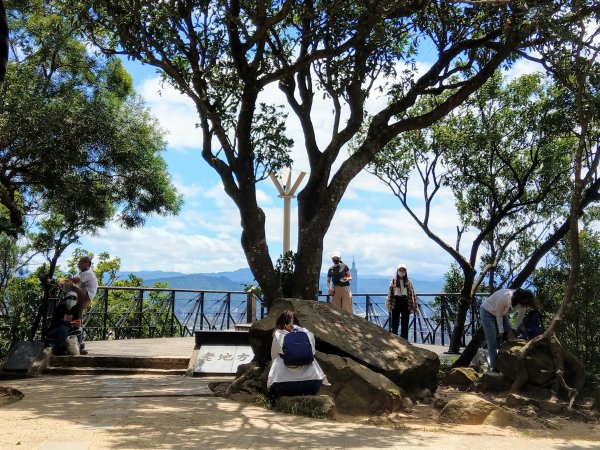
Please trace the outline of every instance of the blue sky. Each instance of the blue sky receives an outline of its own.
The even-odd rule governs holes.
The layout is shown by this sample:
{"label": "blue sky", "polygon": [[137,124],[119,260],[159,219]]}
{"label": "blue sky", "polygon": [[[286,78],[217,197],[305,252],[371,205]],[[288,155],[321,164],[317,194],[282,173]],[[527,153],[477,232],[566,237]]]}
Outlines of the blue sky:
{"label": "blue sky", "polygon": [[[174,182],[186,199],[179,217],[150,217],[144,228],[125,230],[112,223],[96,236],[85,236],[81,239],[82,247],[95,253],[106,251],[121,258],[123,270],[158,270],[191,273],[229,271],[248,266],[240,244],[241,227],[237,208],[224,192],[219,177],[203,161],[200,154],[201,136],[195,125],[198,119],[192,102],[169,86],[161,85],[160,78],[154,69],[132,61],[125,61],[126,67],[133,77],[136,90],[145,100],[165,131],[168,148],[164,155]],[[330,252],[340,251],[347,264],[354,259],[361,274],[391,275],[399,262],[407,264],[409,272],[435,278],[443,276],[451,261],[447,254],[427,238],[401,206],[400,202],[382,182],[365,172],[352,181],[325,238],[322,272],[328,268]],[[260,205],[266,212],[268,243],[272,259],[276,260],[282,251],[283,205],[270,179],[258,184]],[[434,208],[431,223],[434,230],[450,242],[455,242],[457,219],[451,195],[444,191]],[[295,180],[300,170],[309,171],[301,146],[302,140],[300,126],[291,113],[286,127],[296,143],[293,151]],[[331,108],[323,99],[323,104],[315,107],[314,122],[320,125],[316,132],[327,143],[332,115]],[[285,104],[283,97],[273,85],[262,93],[262,100]],[[535,68],[530,63],[518,62],[512,70],[510,76],[532,72]],[[291,247],[296,248],[296,203],[292,200],[292,220]],[[384,103],[384,98],[373,96],[366,107],[368,111],[378,110]],[[421,204],[419,188],[415,186],[411,193],[411,202],[418,211]],[[348,155],[341,152],[340,159]]]}

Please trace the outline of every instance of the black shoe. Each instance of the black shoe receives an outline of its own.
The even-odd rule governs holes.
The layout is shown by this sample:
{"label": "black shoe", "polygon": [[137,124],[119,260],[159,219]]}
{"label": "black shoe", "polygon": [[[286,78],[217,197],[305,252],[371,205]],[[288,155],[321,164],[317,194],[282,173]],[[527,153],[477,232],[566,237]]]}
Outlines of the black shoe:
{"label": "black shoe", "polygon": [[80,355],[87,355],[88,353],[88,351],[83,348],[80,348]]}

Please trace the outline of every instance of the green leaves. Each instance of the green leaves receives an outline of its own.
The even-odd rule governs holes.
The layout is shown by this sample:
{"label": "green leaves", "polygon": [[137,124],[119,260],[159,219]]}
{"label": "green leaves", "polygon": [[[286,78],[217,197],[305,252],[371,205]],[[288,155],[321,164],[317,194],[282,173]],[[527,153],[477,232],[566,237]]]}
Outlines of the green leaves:
{"label": "green leaves", "polygon": [[161,153],[165,148],[162,132],[141,101],[134,93],[131,78],[117,58],[94,55],[85,44],[77,39],[77,32],[68,21],[53,8],[53,4],[39,0],[31,2],[13,2],[8,12],[14,38],[8,76],[0,97],[0,187],[5,193],[0,199],[16,232],[21,231],[28,214],[51,211],[67,224],[78,224],[74,234],[96,231],[117,213],[121,223],[127,226],[141,226],[146,215],[176,213],[181,205],[181,198],[173,186]]}

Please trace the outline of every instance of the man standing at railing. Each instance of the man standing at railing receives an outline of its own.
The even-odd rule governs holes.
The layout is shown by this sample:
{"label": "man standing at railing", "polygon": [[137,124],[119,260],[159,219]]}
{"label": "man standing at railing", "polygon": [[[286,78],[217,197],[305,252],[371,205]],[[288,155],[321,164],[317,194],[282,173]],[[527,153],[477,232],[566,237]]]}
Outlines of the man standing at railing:
{"label": "man standing at railing", "polygon": [[350,288],[350,281],[353,279],[349,268],[341,259],[341,254],[335,251],[332,255],[332,259],[333,265],[329,268],[327,276],[327,285],[329,293],[332,297],[331,303],[336,306],[348,312],[353,313],[352,302],[352,296]]}
{"label": "man standing at railing", "polygon": [[[90,256],[82,256],[78,262],[78,267],[80,272],[77,276],[61,280],[58,283],[62,290],[66,292],[75,291],[78,297],[77,306],[79,310],[82,313],[87,310],[96,294],[98,286],[98,281],[93,271],[91,270],[92,262]],[[80,342],[81,346],[81,354],[86,355],[88,350],[85,350],[83,342]]]}

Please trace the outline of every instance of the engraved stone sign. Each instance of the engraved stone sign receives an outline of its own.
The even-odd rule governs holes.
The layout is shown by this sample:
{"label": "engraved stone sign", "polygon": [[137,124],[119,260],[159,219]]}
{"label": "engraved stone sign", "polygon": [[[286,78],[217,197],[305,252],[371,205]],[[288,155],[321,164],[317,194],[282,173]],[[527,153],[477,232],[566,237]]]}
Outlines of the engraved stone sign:
{"label": "engraved stone sign", "polygon": [[252,349],[249,345],[202,345],[199,351],[194,370],[194,374],[235,374],[239,365],[248,363],[253,359],[254,355]]}

